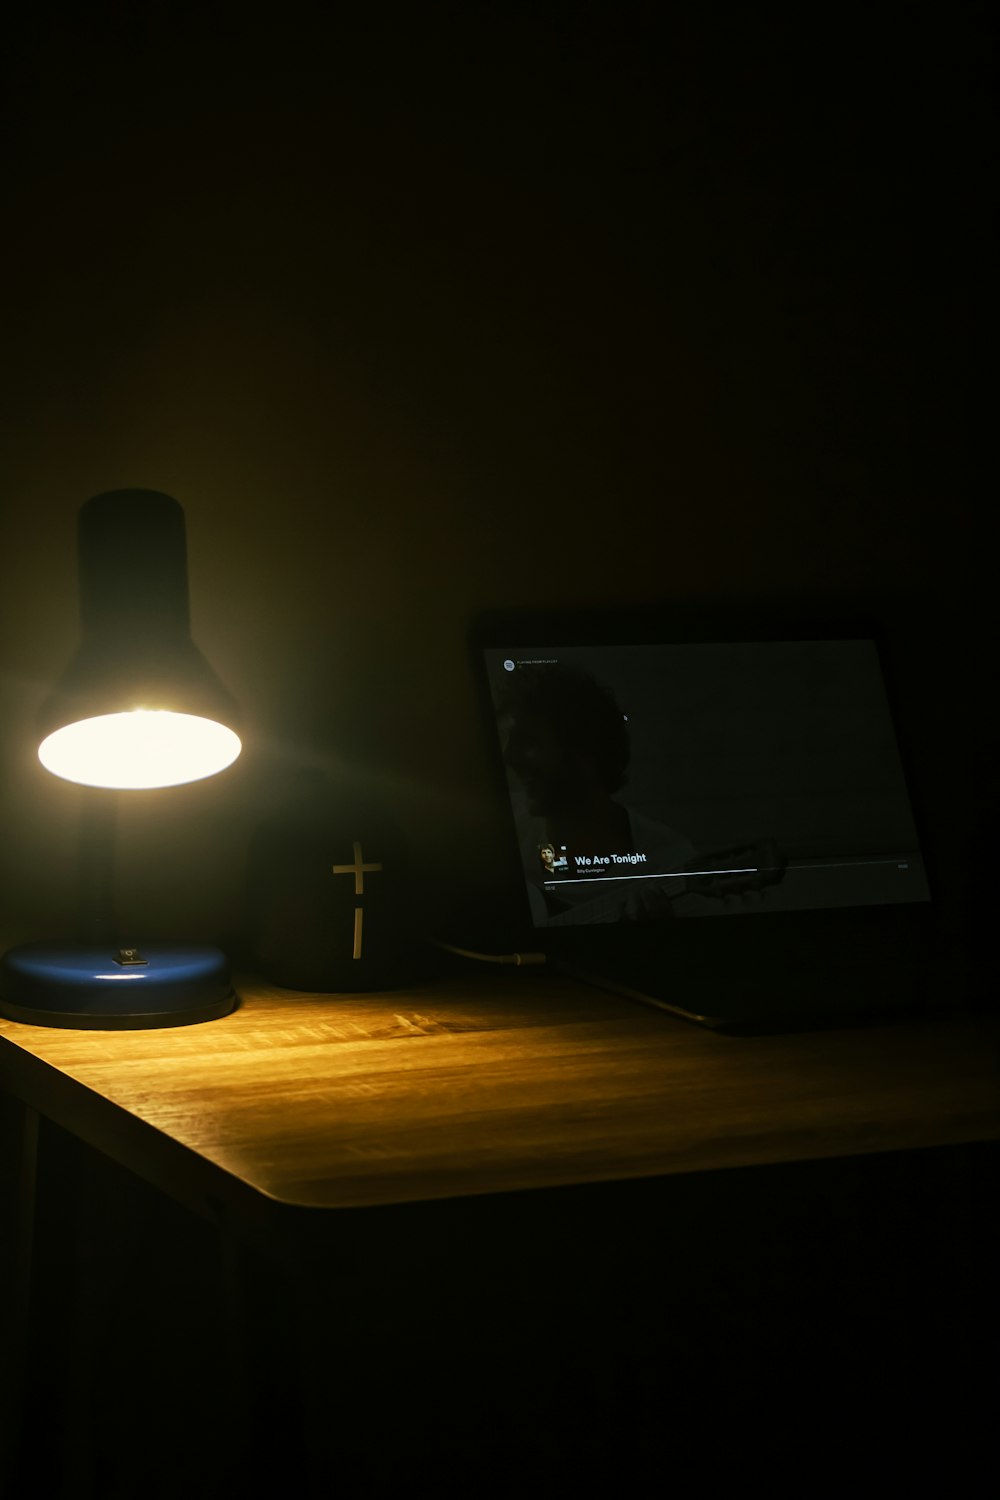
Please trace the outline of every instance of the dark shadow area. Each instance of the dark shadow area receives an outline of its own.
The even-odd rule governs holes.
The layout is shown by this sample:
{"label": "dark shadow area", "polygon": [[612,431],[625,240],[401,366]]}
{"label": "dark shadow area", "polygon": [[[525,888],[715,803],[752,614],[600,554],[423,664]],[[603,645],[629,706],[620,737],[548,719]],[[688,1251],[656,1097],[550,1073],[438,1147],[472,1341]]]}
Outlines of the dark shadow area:
{"label": "dark shadow area", "polygon": [[725,1483],[753,1473],[792,1484],[855,1471],[914,1478],[938,1468],[960,1484],[989,1450],[988,1392],[981,1382],[997,1331],[993,1270],[1000,1245],[988,1203],[996,1146],[951,1148],[337,1214],[301,1237],[291,1259],[221,1242],[217,1231],[51,1128],[45,1128],[32,1360],[22,1376],[27,1415],[9,1500],[40,1493],[107,1500],[136,1494],[197,1496],[271,1487],[301,1494],[403,1495],[425,1487],[437,1494],[544,1495],[565,1487],[662,1485],[668,1478]]}

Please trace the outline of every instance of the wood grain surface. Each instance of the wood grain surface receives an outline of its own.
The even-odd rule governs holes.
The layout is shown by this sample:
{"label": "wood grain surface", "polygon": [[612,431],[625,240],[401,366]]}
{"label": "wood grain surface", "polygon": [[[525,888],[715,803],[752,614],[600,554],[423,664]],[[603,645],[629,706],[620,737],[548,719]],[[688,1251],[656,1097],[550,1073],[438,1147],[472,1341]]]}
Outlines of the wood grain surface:
{"label": "wood grain surface", "polygon": [[982,1015],[763,1037],[724,1037],[560,976],[508,973],[439,982],[378,995],[322,996],[283,991],[246,977],[236,983],[241,1003],[231,1016],[202,1025],[166,1030],[112,1032],[60,1030],[0,1021],[0,1083],[37,1109],[162,1186],[186,1174],[220,1199],[237,1186],[260,1205],[338,1209],[994,1139],[999,1136],[997,1019]]}

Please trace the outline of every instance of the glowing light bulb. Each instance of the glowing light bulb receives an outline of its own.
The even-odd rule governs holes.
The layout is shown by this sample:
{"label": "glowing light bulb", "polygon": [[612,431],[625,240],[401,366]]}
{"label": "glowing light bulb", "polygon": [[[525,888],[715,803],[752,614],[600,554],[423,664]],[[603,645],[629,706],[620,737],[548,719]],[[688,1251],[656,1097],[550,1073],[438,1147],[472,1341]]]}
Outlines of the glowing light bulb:
{"label": "glowing light bulb", "polygon": [[216,774],[232,764],[241,753],[241,741],[233,731],[218,722],[194,715],[160,710],[138,710],[90,718],[64,726],[47,737],[38,748],[39,760],[50,772],[72,782],[101,788],[144,789],[184,784]]}

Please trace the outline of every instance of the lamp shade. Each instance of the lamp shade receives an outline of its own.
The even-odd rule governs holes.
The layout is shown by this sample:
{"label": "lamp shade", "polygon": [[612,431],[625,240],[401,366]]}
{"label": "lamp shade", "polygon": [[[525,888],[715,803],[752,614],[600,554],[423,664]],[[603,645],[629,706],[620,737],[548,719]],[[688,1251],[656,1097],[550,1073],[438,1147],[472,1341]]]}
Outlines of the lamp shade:
{"label": "lamp shade", "polygon": [[240,753],[236,704],[191,639],[184,513],[170,496],[147,490],[119,490],[95,496],[79,510],[78,533],[81,638],[78,651],[38,713],[39,758],[49,771],[71,781],[102,787],[137,788],[175,785],[209,776],[231,764]]}

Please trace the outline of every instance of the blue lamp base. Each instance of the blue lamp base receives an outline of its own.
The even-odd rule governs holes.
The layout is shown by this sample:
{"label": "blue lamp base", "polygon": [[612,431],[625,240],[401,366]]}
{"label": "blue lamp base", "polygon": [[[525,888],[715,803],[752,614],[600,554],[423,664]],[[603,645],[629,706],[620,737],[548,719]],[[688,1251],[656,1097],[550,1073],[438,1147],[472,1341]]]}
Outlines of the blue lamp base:
{"label": "blue lamp base", "polygon": [[78,1029],[143,1029],[181,1026],[216,1019],[231,1012],[237,1003],[225,954],[212,947],[178,947],[155,945],[144,949],[85,946],[43,942],[9,949],[0,963],[0,1015],[27,1024]]}

